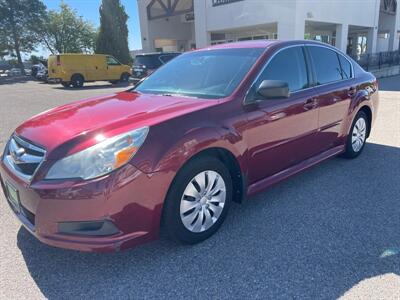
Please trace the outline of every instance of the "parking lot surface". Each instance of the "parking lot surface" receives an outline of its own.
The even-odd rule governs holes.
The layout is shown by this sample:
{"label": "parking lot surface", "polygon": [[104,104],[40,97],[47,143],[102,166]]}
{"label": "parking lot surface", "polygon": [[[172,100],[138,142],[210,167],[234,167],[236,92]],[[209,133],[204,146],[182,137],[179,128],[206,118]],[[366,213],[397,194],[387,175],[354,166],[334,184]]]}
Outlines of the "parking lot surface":
{"label": "parking lot surface", "polygon": [[[239,299],[252,298],[275,299],[329,299],[341,297],[345,299],[400,299],[400,77],[392,77],[380,81],[380,109],[375,127],[362,155],[355,160],[331,159],[258,195],[241,205],[233,205],[224,224],[217,234],[203,243],[192,246],[183,246],[162,238],[158,241],[120,253],[104,254],[84,253],[54,248],[41,244],[22,227],[13,215],[1,192],[0,199],[0,299],[75,298],[192,298],[215,299],[220,298]],[[117,92],[127,88],[106,84],[90,84],[78,90],[31,81],[0,85],[0,148],[2,152],[8,138],[18,124],[38,113],[56,106],[87,97]]]}

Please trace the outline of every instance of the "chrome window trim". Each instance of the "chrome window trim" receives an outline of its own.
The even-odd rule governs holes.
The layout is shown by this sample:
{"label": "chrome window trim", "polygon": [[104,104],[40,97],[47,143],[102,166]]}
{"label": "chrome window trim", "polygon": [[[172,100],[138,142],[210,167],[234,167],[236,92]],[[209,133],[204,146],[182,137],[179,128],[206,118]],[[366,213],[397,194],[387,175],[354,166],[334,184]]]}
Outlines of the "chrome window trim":
{"label": "chrome window trim", "polygon": [[[325,48],[335,52],[337,55],[341,55],[350,63],[351,67],[351,78],[338,80],[336,81],[331,82],[318,85],[314,85],[306,88],[290,92],[290,96],[291,95],[318,87],[320,87],[336,83],[341,81],[345,81],[350,80],[355,78],[354,70],[354,66],[352,62],[342,53],[337,49],[327,46],[323,45],[313,44],[301,43],[303,44],[290,45],[282,48],[275,52],[271,57],[264,65],[251,84],[246,93],[244,99],[243,103],[244,105],[248,104],[248,99],[247,98],[250,91],[261,75],[276,55],[282,51],[288,49],[295,47],[307,47],[309,46]],[[307,59],[305,56],[305,61],[307,65]],[[311,62],[312,67],[313,66],[313,62]],[[340,60],[339,63],[340,65]]]}

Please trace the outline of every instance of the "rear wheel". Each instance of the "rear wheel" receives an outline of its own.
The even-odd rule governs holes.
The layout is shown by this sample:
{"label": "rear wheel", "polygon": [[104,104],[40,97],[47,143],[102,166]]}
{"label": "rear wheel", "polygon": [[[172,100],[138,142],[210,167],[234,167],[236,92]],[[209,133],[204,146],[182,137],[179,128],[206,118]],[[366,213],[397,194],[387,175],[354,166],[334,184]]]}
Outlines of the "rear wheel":
{"label": "rear wheel", "polygon": [[128,82],[129,80],[130,74],[126,73],[123,73],[120,78],[120,81],[123,82]]}
{"label": "rear wheel", "polygon": [[70,83],[68,82],[61,82],[62,86],[66,88],[70,87]]}
{"label": "rear wheel", "polygon": [[71,79],[71,83],[74,88],[78,88],[82,87],[84,83],[84,79],[82,75],[78,74],[74,75],[73,75]]}
{"label": "rear wheel", "polygon": [[172,185],[168,194],[164,208],[163,217],[164,225],[170,237],[181,242],[192,244],[200,242],[208,238],[215,233],[224,221],[232,199],[232,182],[229,172],[222,162],[215,158],[211,157],[203,157],[190,162],[179,172]]}
{"label": "rear wheel", "polygon": [[357,113],[352,124],[349,134],[347,138],[346,147],[345,151],[344,156],[348,158],[354,158],[360,155],[364,148],[367,136],[368,128],[369,124],[367,115],[362,111]]}

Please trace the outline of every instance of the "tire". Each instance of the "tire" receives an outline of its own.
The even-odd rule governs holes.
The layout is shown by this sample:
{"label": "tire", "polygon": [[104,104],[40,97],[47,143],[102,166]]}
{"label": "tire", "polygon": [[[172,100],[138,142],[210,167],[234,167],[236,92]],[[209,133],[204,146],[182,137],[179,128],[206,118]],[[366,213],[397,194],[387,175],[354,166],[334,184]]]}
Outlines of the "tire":
{"label": "tire", "polygon": [[354,119],[347,138],[345,151],[343,155],[345,157],[351,159],[358,157],[362,152],[364,148],[367,137],[367,134],[369,130],[369,121],[367,116],[364,111],[359,111]]}
{"label": "tire", "polygon": [[68,82],[61,82],[61,85],[66,88],[70,87],[70,83]]}
{"label": "tire", "polygon": [[[213,235],[219,228],[223,222],[229,209],[232,199],[232,182],[229,171],[221,161],[212,157],[205,157],[195,159],[187,164],[179,171],[172,184],[169,191],[164,205],[163,216],[163,225],[169,237],[174,240],[187,244],[193,244],[201,242]],[[219,175],[218,179],[215,175]],[[206,178],[206,172],[208,180]]]}
{"label": "tire", "polygon": [[71,83],[74,88],[78,88],[82,87],[84,83],[84,79],[82,75],[78,74],[74,75],[73,75],[71,79]]}
{"label": "tire", "polygon": [[123,73],[120,78],[120,82],[128,82],[129,80],[130,74],[126,73]]}

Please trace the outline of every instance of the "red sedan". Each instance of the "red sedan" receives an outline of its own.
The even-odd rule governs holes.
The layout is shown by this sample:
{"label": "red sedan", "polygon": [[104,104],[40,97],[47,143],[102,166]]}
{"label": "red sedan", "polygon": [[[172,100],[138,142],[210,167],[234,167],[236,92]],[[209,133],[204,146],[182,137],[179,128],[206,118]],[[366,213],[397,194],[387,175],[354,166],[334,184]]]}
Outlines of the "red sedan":
{"label": "red sedan", "polygon": [[312,41],[254,41],[220,45],[183,54],[162,67],[132,89],[124,92],[79,101],[47,111],[32,118],[17,128],[8,142],[0,163],[0,181],[10,207],[25,227],[42,242],[55,246],[86,251],[111,251],[124,249],[158,238],[160,227],[164,228],[170,237],[185,243],[196,243],[204,240],[216,232],[223,222],[232,201],[243,202],[247,197],[320,162],[340,154],[348,158],[354,158],[361,154],[377,113],[378,99],[376,79],[345,54],[330,46]]}

